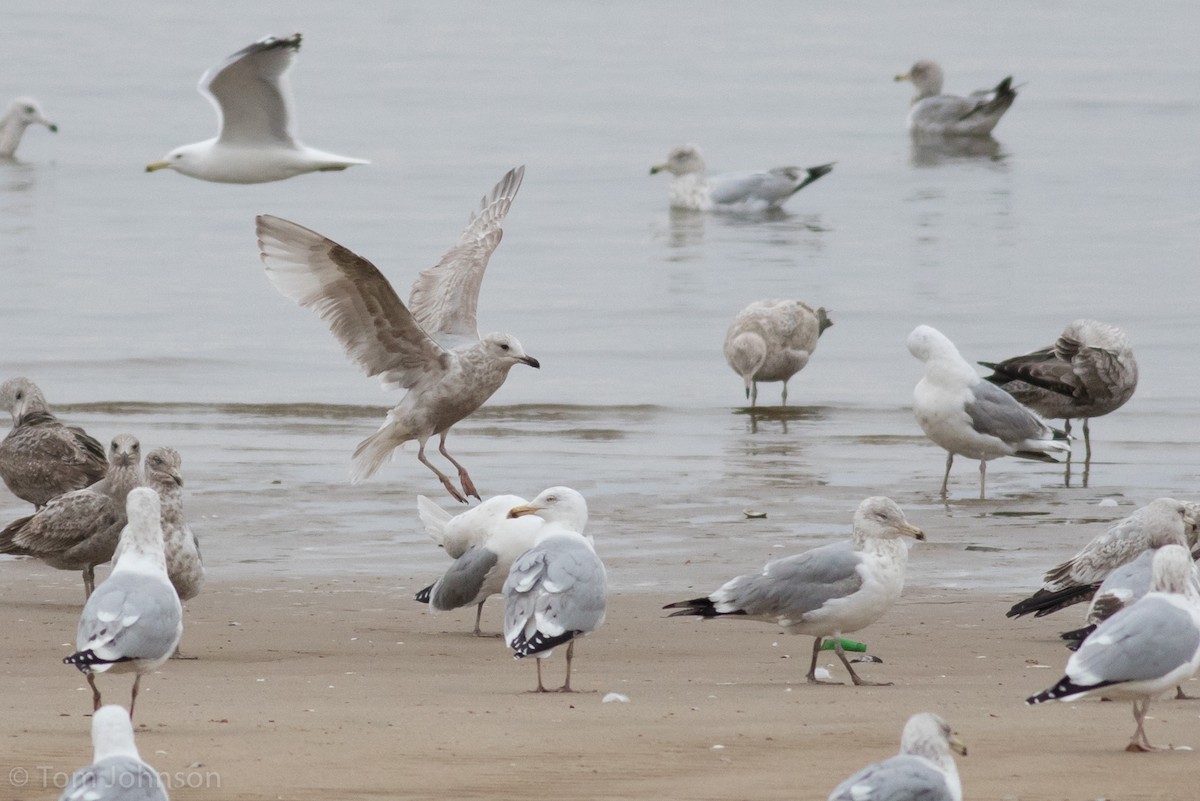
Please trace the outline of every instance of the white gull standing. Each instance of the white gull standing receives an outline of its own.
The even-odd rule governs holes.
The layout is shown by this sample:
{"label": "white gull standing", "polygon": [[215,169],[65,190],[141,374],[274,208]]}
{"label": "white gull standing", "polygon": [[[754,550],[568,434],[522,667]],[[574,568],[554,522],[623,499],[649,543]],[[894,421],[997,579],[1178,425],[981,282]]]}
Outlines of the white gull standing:
{"label": "white gull standing", "polygon": [[844,781],[830,795],[827,801],[963,801],[962,786],[952,752],[966,756],[967,748],[942,718],[934,713],[919,713],[910,717],[902,732],[899,754],[864,768]]}
{"label": "white gull standing", "polygon": [[135,741],[130,714],[120,705],[107,705],[96,711],[92,721],[93,763],[76,771],[71,777],[58,801],[169,801],[157,772],[141,759]]}
{"label": "white gull standing", "polygon": [[58,126],[46,119],[38,102],[31,97],[17,97],[10,103],[4,115],[0,117],[0,159],[9,160],[13,158],[26,129],[33,124],[42,125],[52,132],[58,132]]}
{"label": "white gull standing", "polygon": [[724,173],[713,176],[706,175],[706,166],[699,147],[692,143],[674,147],[668,155],[667,162],[650,167],[651,175],[663,171],[671,173],[670,202],[672,208],[695,211],[725,210],[754,211],[778,209],[792,196],[811,183],[832,171],[833,163],[806,168],[791,166],[774,168],[766,171]]}
{"label": "white gull standing", "polygon": [[840,637],[872,624],[895,604],[902,592],[909,550],[899,538],[905,535],[924,542],[924,532],[908,523],[902,511],[890,498],[879,496],[864,499],[855,512],[851,539],[821,546],[799,554],[769,562],[760,573],[743,575],[729,581],[710,595],[667,605],[663,609],[680,609],[670,616],[728,617],[767,622],[781,626],[789,633],[814,636],[812,659],[806,678],[809,684],[829,684],[816,677],[817,662],[824,637],[833,636],[836,653],[856,685],[876,685],[857,676],[845,655]]}
{"label": "white gull standing", "polygon": [[1055,700],[1070,701],[1093,696],[1132,700],[1136,728],[1126,751],[1160,750],[1150,744],[1144,730],[1144,723],[1151,700],[1195,674],[1200,665],[1200,597],[1195,590],[1193,561],[1187,549],[1179,545],[1169,545],[1158,549],[1152,567],[1152,590],[1140,600],[1103,621],[1070,658],[1063,678],[1052,687],[1027,699],[1030,705]]}
{"label": "white gull standing", "polygon": [[823,332],[833,324],[823,307],[814,310],[802,301],[773,299],[753,302],[741,310],[727,331],[724,343],[724,354],[731,368],[742,377],[752,407],[757,404],[757,382],[783,382],[782,404],[786,405],[788,380],[806,366]]}
{"label": "white gull standing", "polygon": [[549,657],[557,646],[567,643],[565,681],[557,692],[573,692],[570,682],[575,639],[597,630],[605,620],[607,596],[606,572],[603,564],[595,552],[591,537],[584,535],[577,529],[587,521],[586,502],[578,492],[562,487],[552,487],[542,492],[529,504],[513,508],[509,514],[514,517],[535,515],[545,521],[537,536],[536,544],[514,561],[503,587],[505,602],[505,640],[518,659],[533,655],[537,668],[537,692],[548,692],[542,683],[541,660]]}
{"label": "white gull standing", "polygon": [[947,451],[946,469],[940,492],[944,498],[948,491],[948,481],[953,459],[956,454],[980,461],[980,499],[985,497],[986,465],[988,460],[1008,456],[1051,462],[1057,461],[1052,454],[1070,453],[1065,433],[1053,429],[1009,394],[982,379],[962,356],[952,342],[940,332],[927,325],[919,325],[910,334],[906,343],[910,353],[925,364],[925,374],[914,389],[913,410],[918,423],[928,438]]}
{"label": "white gull standing", "polygon": [[[258,241],[267,276],[282,294],[319,315],[354,362],[370,376],[379,376],[385,389],[402,388],[409,390],[375,434],[362,441],[355,449],[352,482],[370,477],[402,443],[415,439],[419,443],[418,459],[436,475],[453,498],[466,503],[466,496],[480,497],[465,468],[450,456],[444,444],[450,427],[474,412],[503,385],[512,366],[519,363],[538,368],[540,362],[525,353],[518,339],[504,332],[479,336],[476,317],[479,291],[490,256],[501,240],[503,222],[523,178],[523,166],[509,171],[484,199],[457,242],[435,267],[422,272],[414,284],[407,308],[377,267],[340,245],[300,225],[272,216],[257,217]],[[462,493],[425,456],[426,441],[438,434],[440,452],[458,471]]]}
{"label": "white gull standing", "polygon": [[941,67],[933,61],[922,60],[913,64],[909,72],[895,76],[895,81],[910,81],[914,86],[912,105],[907,118],[907,129],[913,134],[988,136],[1017,96],[1011,76],[1005,78],[992,89],[975,91],[967,97],[942,94],[944,76]]}
{"label": "white gull standing", "polygon": [[369,162],[309,148],[298,141],[286,73],[300,48],[301,35],[297,33],[285,38],[267,37],[244,48],[203,74],[198,89],[217,109],[220,129],[216,138],[175,148],[160,161],[147,165],[146,172],[169,169],[191,177],[214,182],[247,184],[275,181],[314,171],[337,171]]}

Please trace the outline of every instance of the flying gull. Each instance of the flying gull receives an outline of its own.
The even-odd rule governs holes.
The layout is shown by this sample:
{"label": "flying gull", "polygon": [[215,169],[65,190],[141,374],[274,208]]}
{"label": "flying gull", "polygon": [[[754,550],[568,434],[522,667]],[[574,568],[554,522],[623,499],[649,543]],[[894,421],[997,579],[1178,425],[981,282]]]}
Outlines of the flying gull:
{"label": "flying gull", "polygon": [[754,211],[778,209],[793,195],[811,183],[832,171],[833,163],[806,168],[792,166],[775,168],[759,172],[736,172],[707,176],[705,163],[699,148],[693,144],[684,144],[671,149],[666,162],[650,167],[650,174],[666,171],[672,174],[670,189],[670,204],[672,208],[695,211],[725,210]]}
{"label": "flying gull", "polygon": [[956,454],[980,461],[980,499],[985,498],[986,462],[1002,456],[1013,456],[1041,461],[1056,462],[1053,454],[1070,452],[1065,433],[1051,428],[1035,414],[1012,398],[1009,394],[980,378],[949,339],[932,327],[921,324],[910,333],[907,343],[910,353],[925,364],[925,375],[915,387],[913,408],[917,421],[928,438],[947,451],[946,469],[940,494],[947,495],[950,470]]}
{"label": "flying gull", "polygon": [[533,655],[537,668],[537,692],[548,692],[542,683],[541,660],[549,657],[557,646],[569,643],[566,653],[566,679],[557,692],[571,692],[570,679],[575,639],[597,630],[605,620],[607,589],[605,568],[594,549],[591,538],[583,535],[578,529],[587,519],[586,503],[579,493],[564,487],[553,487],[544,491],[528,504],[516,507],[508,513],[512,516],[536,515],[544,521],[535,544],[513,563],[502,589],[505,600],[505,639],[517,659]]}
{"label": "flying gull", "polygon": [[105,476],[107,464],[103,446],[79,427],[63,424],[51,411],[40,389],[26,378],[13,378],[0,385],[0,409],[7,409],[12,415],[13,427],[0,445],[0,477],[13,494],[39,508],[58,495],[89,486]]}
{"label": "flying gull", "polygon": [[[445,439],[451,427],[478,409],[503,384],[512,365],[521,363],[538,368],[540,362],[525,353],[518,339],[506,333],[478,334],[476,316],[479,290],[488,261],[502,237],[502,223],[523,178],[523,166],[508,172],[483,201],[457,242],[436,266],[421,273],[413,287],[408,308],[374,265],[331,240],[294,223],[271,216],[257,217],[258,242],[268,277],[280,292],[302,306],[313,309],[328,325],[349,356],[368,376],[380,376],[385,389],[402,388],[409,390],[376,433],[360,443],[354,453],[353,482],[372,476],[400,444],[415,439],[419,444],[418,459],[435,473],[452,496],[465,503],[467,496],[480,497],[465,468],[446,452]],[[462,493],[425,456],[426,441],[438,434],[440,452],[458,471]]]}
{"label": "flying gull", "polygon": [[169,801],[156,770],[142,760],[136,746],[130,714],[120,705],[107,705],[96,711],[92,719],[93,763],[76,771],[71,777],[58,801]]}
{"label": "flying gull", "polygon": [[121,533],[121,552],[108,578],[98,586],[83,609],[77,629],[76,652],[62,661],[85,673],[93,692],[94,709],[101,707],[101,694],[95,683],[95,673],[135,671],[129,710],[133,716],[141,676],[161,666],[174,652],[182,636],[182,606],[167,574],[163,545],[160,500],[155,490],[141,486],[130,491],[128,497],[128,522]]}
{"label": "flying gull", "polygon": [[918,713],[909,718],[903,730],[899,754],[861,770],[842,782],[830,795],[828,801],[956,801],[963,799],[961,783],[952,751],[966,757],[967,748],[942,718],[933,713]]}
{"label": "flying gull", "polygon": [[772,299],[753,302],[741,310],[728,330],[724,342],[725,357],[730,366],[744,380],[746,397],[750,399],[752,407],[756,405],[758,382],[783,382],[782,404],[786,405],[788,380],[807,365],[823,332],[833,324],[823,307],[815,310],[801,301]]}
{"label": "flying gull", "polygon": [[27,127],[33,124],[42,125],[52,132],[58,132],[58,126],[46,119],[37,101],[28,97],[17,97],[10,103],[6,112],[0,119],[0,159],[12,160]]}
{"label": "flying gull", "polygon": [[267,37],[233,54],[202,75],[198,89],[217,109],[220,129],[216,138],[175,148],[160,161],[147,165],[146,172],[171,169],[184,175],[212,182],[249,184],[275,181],[314,171],[337,171],[369,162],[309,148],[297,140],[289,86],[286,74],[301,45],[301,34],[285,38]]}
{"label": "flying gull", "polygon": [[967,97],[942,94],[944,76],[940,65],[928,60],[922,60],[913,64],[909,72],[895,76],[896,81],[910,81],[914,86],[912,105],[907,118],[907,129],[913,134],[988,136],[1017,96],[1011,76],[1005,78],[992,89],[975,91]]}
{"label": "flying gull", "polygon": [[856,685],[877,685],[858,677],[846,657],[839,638],[873,623],[893,606],[902,592],[909,550],[899,537],[908,536],[924,542],[924,532],[908,523],[902,511],[889,497],[871,497],[862,501],[855,513],[851,539],[822,546],[768,563],[760,573],[743,575],[729,581],[710,595],[667,605],[663,609],[680,609],[670,616],[730,617],[774,623],[790,633],[814,636],[812,659],[806,678],[809,684],[829,684],[816,677],[817,662],[824,637],[834,637],[835,651]]}

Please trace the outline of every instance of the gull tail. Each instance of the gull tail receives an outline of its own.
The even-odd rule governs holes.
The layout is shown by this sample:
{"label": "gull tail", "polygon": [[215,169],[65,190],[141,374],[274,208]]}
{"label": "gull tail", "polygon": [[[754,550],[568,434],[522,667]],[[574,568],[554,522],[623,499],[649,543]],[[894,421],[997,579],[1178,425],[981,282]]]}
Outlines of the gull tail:
{"label": "gull tail", "polygon": [[1016,88],[1012,86],[1012,76],[1007,76],[988,93],[986,94],[985,99],[959,119],[964,120],[974,116],[994,116],[998,118],[1010,107],[1017,97]]}
{"label": "gull tail", "polygon": [[1033,595],[1013,605],[1007,613],[1005,617],[1013,618],[1032,613],[1037,617],[1042,617],[1079,602],[1090,600],[1098,586],[1089,584],[1069,587],[1065,589],[1054,591],[1040,590]]}
{"label": "gull tail", "polygon": [[96,655],[92,649],[89,649],[77,652],[63,659],[63,663],[73,665],[82,672],[86,673],[91,672],[92,668],[99,665],[105,666],[117,663],[131,661],[131,657],[122,657],[118,659],[110,660],[104,659]]}
{"label": "gull tail", "polygon": [[557,635],[548,636],[539,631],[531,638],[526,638],[523,632],[519,633],[509,644],[514,650],[514,658],[519,659],[551,650],[559,645],[571,641],[582,632],[575,630],[569,630]]}
{"label": "gull tail", "polygon": [[1054,686],[1038,694],[1026,699],[1026,703],[1030,705],[1057,700],[1071,700],[1080,694],[1090,690],[1099,689],[1119,682],[1113,681],[1106,681],[1088,685],[1077,685],[1068,677],[1064,677]]}
{"label": "gull tail", "polygon": [[714,602],[708,596],[664,605],[663,609],[680,609],[667,617],[682,616],[699,616],[705,618],[710,618],[729,615],[745,615],[746,611],[740,610],[729,612],[718,611]]}
{"label": "gull tail", "polygon": [[833,322],[828,315],[827,310],[823,307],[818,307],[817,312],[819,329],[818,332],[818,339],[825,330],[832,326]]}
{"label": "gull tail", "polygon": [[831,172],[836,162],[832,163],[806,168],[806,178],[792,190],[792,194],[794,194],[825,175]]}
{"label": "gull tail", "polygon": [[15,555],[33,555],[31,552],[16,542],[15,537],[34,516],[27,516],[18,519],[7,525],[0,533],[0,553]]}
{"label": "gull tail", "polygon": [[381,466],[390,460],[395,449],[402,444],[412,438],[405,430],[388,421],[374,434],[361,441],[354,451],[350,477],[351,483],[357,484],[373,475]]}
{"label": "gull tail", "polygon": [[[422,495],[417,495],[417,504],[419,516],[430,538],[440,547],[445,548],[445,526],[452,519],[452,515],[428,498]],[[419,596],[417,600],[422,600]]]}

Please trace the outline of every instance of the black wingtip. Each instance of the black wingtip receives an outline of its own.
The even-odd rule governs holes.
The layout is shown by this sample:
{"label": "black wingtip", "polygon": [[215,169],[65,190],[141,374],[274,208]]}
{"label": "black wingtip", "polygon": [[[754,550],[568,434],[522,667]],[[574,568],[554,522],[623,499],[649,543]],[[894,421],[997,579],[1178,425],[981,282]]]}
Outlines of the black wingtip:
{"label": "black wingtip", "polygon": [[93,666],[103,664],[113,664],[130,661],[132,659],[128,657],[124,657],[114,660],[108,660],[98,657],[92,649],[82,650],[62,659],[63,663],[75,666],[82,672],[86,673],[90,672]]}
{"label": "black wingtip", "polygon": [[415,594],[414,599],[417,602],[426,604],[430,603],[431,595],[433,589],[435,585],[431,585],[419,591]]}
{"label": "black wingtip", "polygon": [[1039,590],[1033,595],[1013,605],[1007,613],[1005,617],[1013,618],[1032,613],[1037,617],[1042,617],[1074,604],[1090,599],[1098,586],[1089,584],[1069,587],[1065,589],[1055,591]]}
{"label": "black wingtip", "polygon": [[531,639],[526,639],[522,631],[510,644],[514,651],[514,658],[519,659],[550,650],[573,639],[583,632],[577,631],[567,631],[555,636],[548,637],[538,630]]}

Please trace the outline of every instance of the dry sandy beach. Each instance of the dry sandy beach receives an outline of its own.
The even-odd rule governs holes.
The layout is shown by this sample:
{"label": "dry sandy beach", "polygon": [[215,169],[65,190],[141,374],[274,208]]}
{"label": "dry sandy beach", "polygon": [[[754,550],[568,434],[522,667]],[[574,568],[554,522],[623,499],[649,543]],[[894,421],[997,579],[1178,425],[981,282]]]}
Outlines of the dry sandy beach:
{"label": "dry sandy beach", "polygon": [[[660,605],[682,596],[657,592],[615,594],[606,625],[577,648],[575,695],[533,695],[534,665],[514,662],[499,641],[470,637],[471,611],[430,615],[410,599],[424,576],[390,578],[262,578],[214,582],[187,609],[183,651],[197,660],[172,662],[145,680],[138,710],[138,744],[144,758],[171,778],[172,799],[287,799],[504,798],[823,799],[840,780],[864,765],[896,753],[901,726],[913,711],[935,710],[951,721],[971,751],[958,761],[967,799],[1184,799],[1193,797],[1197,753],[1126,754],[1122,750],[1134,727],[1129,704],[1088,701],[1028,708],[1022,699],[1057,680],[1067,655],[1054,636],[1078,616],[1008,622],[1002,614],[1015,595],[909,587],[898,606],[859,636],[885,663],[861,666],[863,676],[896,683],[891,687],[808,687],[803,681],[811,641],[764,624],[665,618]],[[68,653],[81,595],[79,576],[25,560],[0,562],[0,660],[9,727],[0,782],[0,799],[54,799],[70,771],[90,761],[90,696],[82,676],[59,660]],[[1163,701],[1152,707],[1148,733],[1154,743],[1200,746],[1200,702]],[[127,703],[130,677],[99,677],[106,702]],[[561,680],[561,651],[547,665],[547,684]],[[494,599],[485,611],[485,628],[498,626],[500,606]],[[609,691],[628,695],[629,703],[601,701]]]}

